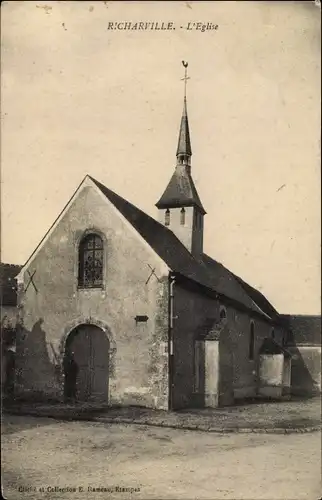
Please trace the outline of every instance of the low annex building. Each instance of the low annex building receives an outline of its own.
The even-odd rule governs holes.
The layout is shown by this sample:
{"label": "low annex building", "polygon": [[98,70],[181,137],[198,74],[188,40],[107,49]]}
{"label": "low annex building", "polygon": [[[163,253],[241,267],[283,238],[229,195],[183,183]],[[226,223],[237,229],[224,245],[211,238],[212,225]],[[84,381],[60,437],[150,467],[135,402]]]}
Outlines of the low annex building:
{"label": "low annex building", "polygon": [[16,392],[25,396],[59,400],[70,397],[80,401],[100,401],[108,404],[137,405],[163,409],[232,404],[235,400],[257,396],[259,386],[259,352],[265,339],[274,336],[274,342],[282,346],[288,339],[278,313],[264,296],[203,251],[204,219],[206,214],[191,175],[191,146],[186,97],[180,127],[175,169],[168,185],[157,203],[158,222],[89,175],[85,177],[60,215],[18,274],[19,329],[17,347],[17,367]]}
{"label": "low annex building", "polygon": [[292,354],[292,375],[291,379],[292,393],[299,396],[304,395],[314,395],[321,392],[321,315],[287,314],[289,315],[281,315],[281,318],[284,323],[285,327],[289,332],[289,349]]}

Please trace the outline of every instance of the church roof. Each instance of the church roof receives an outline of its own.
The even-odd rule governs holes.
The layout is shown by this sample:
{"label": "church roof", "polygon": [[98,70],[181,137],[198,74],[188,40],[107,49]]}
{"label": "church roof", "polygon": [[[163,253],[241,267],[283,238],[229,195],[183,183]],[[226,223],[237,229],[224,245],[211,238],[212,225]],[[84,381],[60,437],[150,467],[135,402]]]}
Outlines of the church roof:
{"label": "church roof", "polygon": [[178,165],[175,170],[171,178],[169,183],[160,199],[156,204],[157,208],[169,208],[185,206],[198,206],[204,215],[206,213],[201,202],[192,178],[190,172],[183,166]]}
{"label": "church roof", "polygon": [[245,290],[247,294],[251,297],[254,302],[259,305],[261,309],[267,313],[272,319],[280,319],[280,315],[278,312],[267,299],[265,296],[256,289],[252,287],[247,283],[243,281],[239,276],[233,275],[234,277],[241,285]]}
{"label": "church roof", "polygon": [[173,232],[139,209],[131,203],[124,199],[90,176],[88,176],[107,198],[132,225],[159,256],[167,265],[171,270],[191,280],[202,285],[210,290],[233,300],[239,303],[248,309],[256,312],[266,317],[274,319],[272,316],[275,310],[261,294],[237,277],[221,264],[204,254],[202,260],[195,259],[192,255],[174,234]]}
{"label": "church roof", "polygon": [[288,358],[292,356],[291,355],[290,352],[281,345],[277,343],[274,339],[268,337],[264,339],[259,351],[259,354],[264,355],[275,355],[284,354],[284,356]]}
{"label": "church roof", "polygon": [[[263,313],[273,319],[277,319],[278,314],[267,300],[256,290],[242,280],[220,263],[207,255],[203,253],[203,261],[210,276],[215,290],[222,295],[229,297],[243,304],[248,308]],[[276,313],[272,313],[273,309]],[[261,298],[265,300],[259,300]]]}
{"label": "church roof", "polygon": [[219,340],[221,335],[225,335],[227,331],[227,326],[225,321],[207,317],[197,328],[196,331],[196,338],[200,340]]}
{"label": "church roof", "polygon": [[289,315],[282,314],[281,317],[284,322],[286,327],[292,332],[293,341],[297,344],[317,345],[321,345],[322,341],[321,330],[321,315],[311,315],[287,314]]}

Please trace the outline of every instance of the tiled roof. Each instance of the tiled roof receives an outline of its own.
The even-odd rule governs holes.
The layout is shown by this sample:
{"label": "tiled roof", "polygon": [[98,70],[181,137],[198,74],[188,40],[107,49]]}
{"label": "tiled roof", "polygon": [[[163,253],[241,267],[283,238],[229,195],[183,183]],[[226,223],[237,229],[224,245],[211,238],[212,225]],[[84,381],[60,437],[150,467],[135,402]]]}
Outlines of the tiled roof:
{"label": "tiled roof", "polygon": [[245,282],[239,277],[235,275],[233,275],[235,279],[239,282],[246,292],[259,307],[267,314],[273,319],[279,319],[280,317],[278,312],[266,298],[263,294]]}
{"label": "tiled roof", "polygon": [[281,317],[287,327],[292,331],[293,341],[298,344],[321,345],[321,315],[281,315]]}
{"label": "tiled roof", "polygon": [[23,266],[17,265],[0,263],[0,285],[1,301],[1,305],[6,306],[17,306],[17,284],[15,278]]}
{"label": "tiled roof", "polygon": [[224,266],[204,253],[203,258],[204,263],[212,281],[214,289],[219,293],[223,295],[231,298],[243,304],[248,308],[260,313],[264,313],[270,317],[271,317],[266,308],[262,309],[257,302],[253,300],[252,296],[248,293],[240,283],[238,278]]}
{"label": "tiled roof", "polygon": [[[202,260],[196,260],[178,239],[173,232],[118,195],[96,180],[91,177],[91,179],[107,198],[132,225],[166,264],[173,271],[215,292],[233,300],[239,303],[248,309],[256,312],[266,317],[270,317],[275,310],[261,294],[248,285],[243,282],[221,264],[204,254]],[[260,302],[259,304],[255,298]]]}
{"label": "tiled roof", "polygon": [[281,345],[274,341],[274,339],[270,338],[265,338],[260,348],[259,353],[259,354],[266,355],[273,355],[284,354],[284,356],[289,358],[291,356],[290,352]]}
{"label": "tiled roof", "polygon": [[184,165],[178,165],[175,170],[163,194],[160,199],[155,205],[159,208],[168,208],[190,206],[195,206],[199,207],[202,213],[206,214],[200,199],[190,173]]}

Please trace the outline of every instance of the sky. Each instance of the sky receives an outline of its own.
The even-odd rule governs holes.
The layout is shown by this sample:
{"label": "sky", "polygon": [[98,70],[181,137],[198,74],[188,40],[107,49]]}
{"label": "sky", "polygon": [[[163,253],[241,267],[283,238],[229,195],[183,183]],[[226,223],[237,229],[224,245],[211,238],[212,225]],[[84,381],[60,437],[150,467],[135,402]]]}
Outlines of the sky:
{"label": "sky", "polygon": [[[183,102],[182,60],[188,61],[189,80],[187,86],[188,111],[192,148],[192,175],[206,211],[204,251],[260,290],[281,313],[320,314],[320,108],[321,88],[320,9],[312,2],[254,1],[168,2],[17,2],[2,2],[1,39],[2,78],[1,94],[1,262],[24,264],[84,177],[89,174],[152,216],[157,217],[155,205],[172,175]],[[174,23],[175,31],[108,30],[109,23],[118,21]],[[214,23],[219,29],[203,31],[186,29],[188,22]]]}

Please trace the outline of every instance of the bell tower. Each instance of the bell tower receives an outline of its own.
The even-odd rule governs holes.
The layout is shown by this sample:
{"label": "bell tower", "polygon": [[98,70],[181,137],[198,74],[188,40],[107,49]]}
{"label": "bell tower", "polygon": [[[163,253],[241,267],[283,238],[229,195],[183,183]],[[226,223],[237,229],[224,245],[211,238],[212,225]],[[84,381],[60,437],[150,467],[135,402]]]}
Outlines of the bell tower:
{"label": "bell tower", "polygon": [[180,125],[175,170],[163,194],[160,199],[156,204],[159,212],[159,222],[168,227],[185,246],[192,255],[196,258],[202,257],[203,249],[203,228],[205,211],[202,205],[191,175],[191,160],[192,154],[187,109],[186,85],[189,78],[187,74],[188,63],[182,61],[185,70],[184,83],[184,96],[183,111]]}

